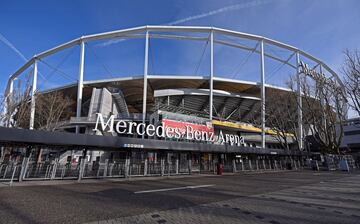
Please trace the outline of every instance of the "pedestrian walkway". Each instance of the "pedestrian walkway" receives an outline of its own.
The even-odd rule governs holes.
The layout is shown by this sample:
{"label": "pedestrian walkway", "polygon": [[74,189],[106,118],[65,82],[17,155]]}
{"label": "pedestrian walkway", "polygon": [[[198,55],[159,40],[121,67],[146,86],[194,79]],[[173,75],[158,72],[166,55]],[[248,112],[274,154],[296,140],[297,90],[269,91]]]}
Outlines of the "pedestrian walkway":
{"label": "pedestrian walkway", "polygon": [[110,223],[114,224],[137,223],[152,223],[156,224],[167,223],[181,224],[184,223],[218,223],[237,224],[242,223],[253,224],[310,224],[317,223],[336,224],[340,223],[345,224],[358,224],[360,220],[360,175],[355,176],[298,187],[262,194],[250,196],[246,196],[218,202],[198,205],[184,208],[180,208],[164,211],[154,212],[127,217],[93,222],[90,224],[106,224]]}

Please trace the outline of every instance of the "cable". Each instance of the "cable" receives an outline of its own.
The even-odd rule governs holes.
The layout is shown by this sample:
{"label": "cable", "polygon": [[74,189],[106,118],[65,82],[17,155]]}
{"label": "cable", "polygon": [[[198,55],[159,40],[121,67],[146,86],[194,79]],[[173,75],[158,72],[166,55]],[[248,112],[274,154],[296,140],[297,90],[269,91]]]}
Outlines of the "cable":
{"label": "cable", "polygon": [[252,55],[256,50],[259,45],[260,42],[259,42],[254,46],[253,50],[248,52],[247,56],[244,57],[246,57],[242,62],[241,64],[240,62],[238,69],[235,69],[234,74],[232,77],[233,80],[238,74],[242,68],[247,62]]}
{"label": "cable", "polygon": [[265,81],[267,81],[273,77],[273,75],[274,75],[279,71],[280,71],[285,64],[289,62],[288,61],[296,54],[294,53],[292,54],[291,54],[285,62],[282,62],[282,64],[278,65],[279,66],[272,71],[274,72],[271,72],[269,76],[266,77]]}
{"label": "cable", "polygon": [[69,75],[59,69],[55,67],[43,60],[39,59],[39,61],[40,61],[46,65],[50,68],[54,69],[55,70],[64,77],[72,81],[77,79],[72,78],[70,75]]}
{"label": "cable", "polygon": [[155,72],[155,68],[154,59],[152,58],[154,58],[151,46],[151,38],[149,38],[149,44],[150,58],[150,62],[152,66],[151,65],[153,72],[153,74],[157,74]]}
{"label": "cable", "polygon": [[[61,65],[65,63],[65,62],[70,56],[74,52],[75,48],[72,48],[71,51],[69,51],[67,55],[65,55],[63,59],[57,64],[56,68],[58,69]],[[44,83],[43,81],[42,86],[44,86],[56,72],[56,71],[54,68],[52,71],[46,78],[44,76]]]}
{"label": "cable", "polygon": [[207,47],[209,41],[210,35],[209,35],[203,49],[199,62],[196,68],[195,69],[194,75],[197,75],[197,73],[199,69],[205,54]]}
{"label": "cable", "polygon": [[101,64],[105,71],[109,73],[109,74],[112,79],[114,77],[111,72],[104,63],[102,63],[100,59],[92,48],[89,44],[85,43],[86,45],[87,46],[88,46],[90,50],[94,55],[96,59]]}

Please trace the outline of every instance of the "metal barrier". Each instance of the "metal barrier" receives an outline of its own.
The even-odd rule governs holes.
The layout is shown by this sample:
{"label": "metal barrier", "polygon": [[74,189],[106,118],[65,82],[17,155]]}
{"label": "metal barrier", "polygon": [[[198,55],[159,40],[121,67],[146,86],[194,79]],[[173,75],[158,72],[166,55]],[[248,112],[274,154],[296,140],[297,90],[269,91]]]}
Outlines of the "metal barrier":
{"label": "metal barrier", "polygon": [[51,178],[54,164],[53,164],[30,162],[31,163],[28,163],[26,170],[25,169],[24,179],[49,179]]}
{"label": "metal barrier", "polygon": [[161,175],[161,163],[159,162],[155,163],[151,162],[152,163],[148,163],[147,171],[147,175]]}
{"label": "metal barrier", "polygon": [[145,163],[130,163],[130,171],[129,175],[132,176],[144,176]]}
{"label": "metal barrier", "polygon": [[79,164],[74,165],[68,164],[59,164],[56,166],[56,170],[54,172],[52,180],[53,179],[74,179],[78,178],[80,169]]}
{"label": "metal barrier", "polygon": [[179,174],[189,174],[189,160],[180,160],[179,163]]}
{"label": "metal barrier", "polygon": [[125,159],[124,161],[112,163],[109,163],[108,166],[106,174],[106,177],[125,177]]}
{"label": "metal barrier", "polygon": [[240,172],[245,170],[244,163],[245,162],[237,162],[235,163],[236,171],[236,172]]}
{"label": "metal barrier", "polygon": [[164,166],[165,164],[164,169],[164,175],[173,175],[178,174],[176,164],[172,163],[165,163]]}
{"label": "metal barrier", "polygon": [[16,164],[1,164],[0,167],[0,181],[9,181],[11,184],[13,181],[14,180],[18,180],[20,175],[21,170],[21,166]]}
{"label": "metal barrier", "polygon": [[223,172],[233,172],[234,167],[233,166],[232,161],[231,163],[229,162],[230,163],[225,163],[221,166],[223,166]]}

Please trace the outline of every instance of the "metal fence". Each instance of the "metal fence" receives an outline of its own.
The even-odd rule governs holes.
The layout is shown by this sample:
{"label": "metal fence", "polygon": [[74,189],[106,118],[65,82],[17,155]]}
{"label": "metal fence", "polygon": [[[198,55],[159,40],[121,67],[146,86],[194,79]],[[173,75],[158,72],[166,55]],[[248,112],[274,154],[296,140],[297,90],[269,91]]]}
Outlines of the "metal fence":
{"label": "metal fence", "polygon": [[[173,156],[170,160],[164,157],[154,160],[125,159],[118,161],[113,161],[105,160],[105,162],[85,162],[85,159],[75,162],[75,160],[64,163],[59,162],[59,158],[51,161],[42,162],[32,161],[28,158],[24,158],[21,163],[8,162],[0,164],[0,181],[7,182],[11,182],[15,180],[30,180],[39,179],[43,180],[66,179],[97,178],[120,178],[142,176],[164,176],[203,173],[217,173],[217,163],[215,160],[203,167],[198,160],[191,161],[184,156]],[[223,172],[237,172],[263,170],[279,170],[292,169],[301,169],[303,164],[298,160],[272,158],[274,159],[241,158],[243,159],[228,159],[223,165]]]}
{"label": "metal fence", "polygon": [[0,180],[5,181],[9,181],[18,180],[18,179],[20,175],[21,169],[21,165],[13,164],[1,164],[0,167]]}

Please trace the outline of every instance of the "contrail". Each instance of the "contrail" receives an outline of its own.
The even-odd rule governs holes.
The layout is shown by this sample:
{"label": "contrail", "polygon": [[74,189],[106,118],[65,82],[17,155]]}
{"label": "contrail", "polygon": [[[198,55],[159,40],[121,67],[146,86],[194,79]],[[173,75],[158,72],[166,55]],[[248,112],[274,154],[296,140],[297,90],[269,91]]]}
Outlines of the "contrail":
{"label": "contrail", "polygon": [[255,1],[251,1],[246,3],[242,3],[228,6],[215,10],[200,14],[177,20],[168,23],[165,25],[176,25],[182,23],[199,19],[211,16],[222,13],[226,12],[231,11],[248,8],[257,6],[268,3],[268,1],[262,0],[257,0]]}
{"label": "contrail", "polygon": [[[28,60],[13,44],[0,33],[0,41],[1,41],[10,48],[25,62],[29,61]],[[45,79],[45,78],[39,70],[38,73],[39,74],[41,78]]]}
{"label": "contrail", "polygon": [[[248,2],[232,5],[224,7],[219,9],[196,15],[191,16],[181,19],[170,22],[163,24],[164,25],[175,25],[195,20],[207,17],[226,12],[242,9],[254,7],[261,5],[266,4],[270,1],[268,0],[256,0]],[[118,43],[123,41],[123,39],[116,39],[114,40],[110,40],[100,44],[97,46],[105,47],[113,44]]]}
{"label": "contrail", "polygon": [[0,33],[0,41],[1,41],[10,48],[19,56],[25,61],[23,62],[27,62],[28,60],[15,46]]}

